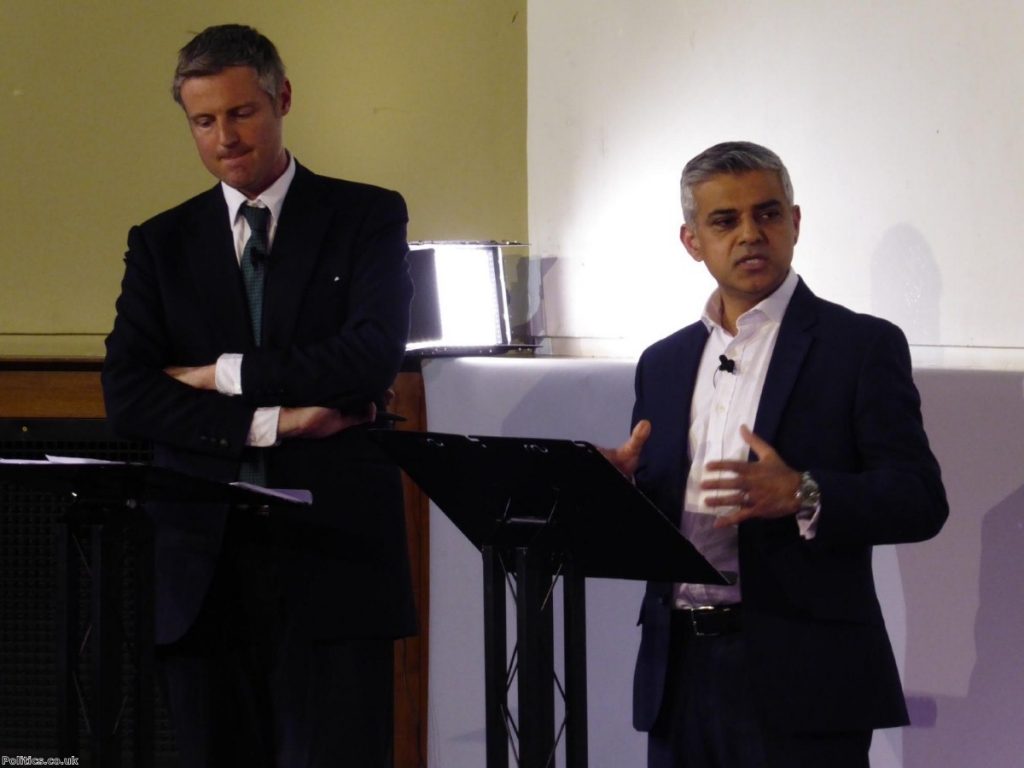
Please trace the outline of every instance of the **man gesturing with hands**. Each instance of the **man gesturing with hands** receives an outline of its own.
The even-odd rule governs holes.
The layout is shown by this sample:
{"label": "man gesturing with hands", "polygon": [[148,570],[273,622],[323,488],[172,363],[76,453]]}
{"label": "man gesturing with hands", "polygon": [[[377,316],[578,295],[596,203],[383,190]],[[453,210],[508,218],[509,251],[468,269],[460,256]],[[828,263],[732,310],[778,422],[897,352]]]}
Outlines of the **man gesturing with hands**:
{"label": "man gesturing with hands", "polygon": [[694,260],[703,263],[718,284],[699,321],[648,347],[637,364],[632,436],[607,454],[719,570],[736,576],[731,586],[648,583],[640,615],[641,641],[634,681],[634,726],[647,733],[650,768],[866,767],[873,729],[908,723],[900,681],[872,580],[871,546],[934,537],[949,514],[940,472],[925,435],[905,337],[895,325],[816,298],[791,267],[802,218],[786,168],[774,152],[750,142],[726,142],[705,150],[685,165],[681,185],[684,219],[680,240]]}

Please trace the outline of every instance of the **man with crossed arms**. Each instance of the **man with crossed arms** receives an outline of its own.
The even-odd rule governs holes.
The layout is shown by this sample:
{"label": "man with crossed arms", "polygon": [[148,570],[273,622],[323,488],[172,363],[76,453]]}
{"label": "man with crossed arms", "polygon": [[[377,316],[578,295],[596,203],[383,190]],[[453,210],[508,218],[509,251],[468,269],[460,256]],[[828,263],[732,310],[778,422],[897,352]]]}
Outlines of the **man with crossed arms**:
{"label": "man with crossed arms", "polygon": [[396,469],[379,461],[359,427],[373,421],[404,356],[412,288],[406,261],[406,206],[398,192],[317,175],[299,164],[283,145],[283,120],[292,107],[292,88],[273,42],[250,27],[232,24],[207,28],[181,49],[173,85],[201,159],[220,184],[130,230],[116,323],[109,337],[103,379],[108,416],[118,432],[153,442],[155,464],[207,478],[313,491],[313,505],[301,521],[230,514],[221,506],[147,505],[156,526],[156,635],[159,665],[183,766],[387,766],[391,764],[393,639],[415,631],[400,480]]}

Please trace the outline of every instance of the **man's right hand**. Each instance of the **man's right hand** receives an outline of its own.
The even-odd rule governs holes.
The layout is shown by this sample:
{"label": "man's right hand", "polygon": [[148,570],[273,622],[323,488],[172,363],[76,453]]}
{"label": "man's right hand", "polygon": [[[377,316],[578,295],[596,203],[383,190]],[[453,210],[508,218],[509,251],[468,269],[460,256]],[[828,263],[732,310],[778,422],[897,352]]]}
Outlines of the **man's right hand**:
{"label": "man's right hand", "polygon": [[372,402],[362,414],[346,414],[334,409],[319,406],[297,407],[282,407],[279,414],[278,427],[278,439],[293,439],[297,438],[316,439],[329,437],[351,427],[372,422],[376,419],[377,409]]}
{"label": "man's right hand", "polygon": [[619,469],[625,476],[632,478],[638,466],[641,449],[650,435],[651,424],[648,420],[644,419],[637,422],[627,440],[618,447],[613,449],[602,448],[598,449],[606,459]]}

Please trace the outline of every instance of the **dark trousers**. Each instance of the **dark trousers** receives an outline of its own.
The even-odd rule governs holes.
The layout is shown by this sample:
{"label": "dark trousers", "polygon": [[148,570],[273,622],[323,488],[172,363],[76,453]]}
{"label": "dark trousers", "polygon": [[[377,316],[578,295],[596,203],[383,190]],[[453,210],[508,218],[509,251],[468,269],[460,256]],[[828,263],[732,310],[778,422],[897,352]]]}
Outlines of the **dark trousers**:
{"label": "dark trousers", "polygon": [[698,637],[686,632],[679,626],[672,626],[672,649],[663,707],[648,740],[648,768],[831,768],[867,768],[872,731],[819,734],[782,734],[764,728],[753,702],[745,669],[743,641],[740,632],[714,637]]}
{"label": "dark trousers", "polygon": [[264,768],[391,768],[393,731],[393,639],[363,638],[325,642],[313,640],[308,629],[297,621],[283,586],[284,557],[258,525],[229,528],[217,574],[197,621],[180,641],[158,648],[158,667],[171,714],[182,768],[220,768],[242,765]]}

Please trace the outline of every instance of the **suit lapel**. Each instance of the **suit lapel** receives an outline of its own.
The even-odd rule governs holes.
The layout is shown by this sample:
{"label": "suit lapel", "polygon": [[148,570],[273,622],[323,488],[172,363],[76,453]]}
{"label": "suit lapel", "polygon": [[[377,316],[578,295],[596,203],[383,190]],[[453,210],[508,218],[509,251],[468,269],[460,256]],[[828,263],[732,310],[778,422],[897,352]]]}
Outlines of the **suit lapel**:
{"label": "suit lapel", "polygon": [[306,295],[304,287],[308,284],[317,261],[323,239],[330,223],[330,212],[318,193],[319,186],[314,175],[302,166],[297,166],[296,173],[286,197],[270,255],[265,291],[263,323],[265,344],[277,348],[285,347],[291,338]]}
{"label": "suit lapel", "polygon": [[680,432],[676,430],[681,436],[680,444],[676,447],[681,458],[688,466],[689,462],[688,447],[688,436],[690,421],[690,413],[696,381],[704,349],[710,334],[702,321],[694,324],[686,335],[685,342],[680,355],[678,377],[673,382],[673,386],[682,388],[672,402],[678,407],[678,411],[672,414],[674,424],[682,424],[686,428]]}
{"label": "suit lapel", "polygon": [[754,432],[769,443],[773,443],[786,405],[812,340],[810,330],[816,321],[815,297],[801,279],[790,301],[780,327],[779,333],[769,366],[759,403]]}
{"label": "suit lapel", "polygon": [[668,458],[666,474],[673,484],[672,492],[673,504],[673,514],[670,518],[677,526],[681,523],[682,499],[691,459],[689,455],[688,442],[691,406],[698,372],[703,353],[709,334],[707,329],[701,321],[689,326],[680,339],[680,347],[673,359],[673,375],[665,377],[664,384],[668,389],[657,401],[664,406],[665,413],[655,416],[655,426],[659,421],[670,427],[662,430],[667,442],[666,447],[657,451]]}
{"label": "suit lapel", "polygon": [[184,236],[184,257],[188,260],[201,304],[194,310],[206,314],[216,341],[215,346],[221,350],[242,352],[251,346],[252,340],[248,311],[223,193],[218,185],[198,199],[195,214],[188,223]]}

